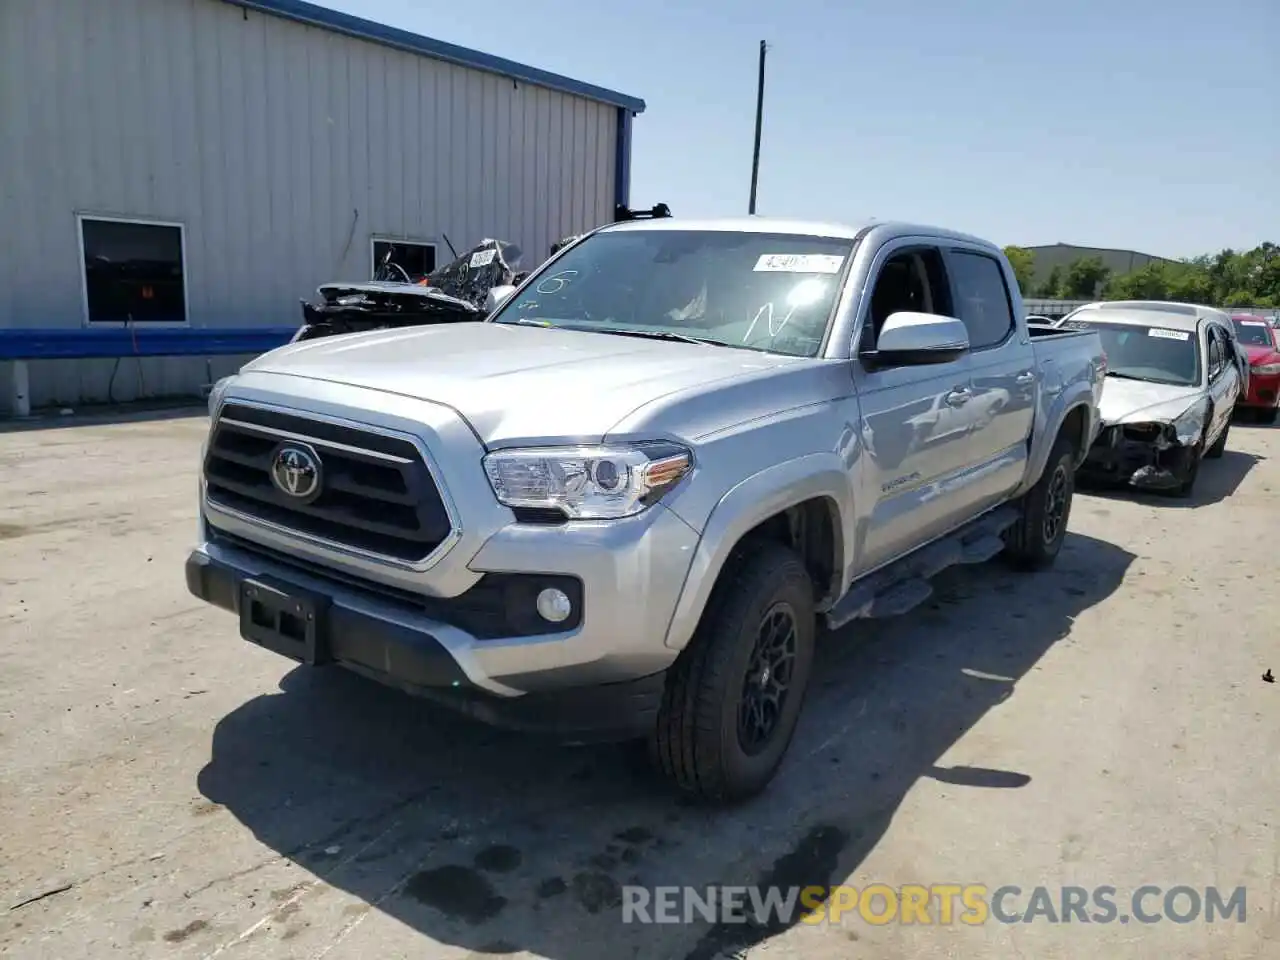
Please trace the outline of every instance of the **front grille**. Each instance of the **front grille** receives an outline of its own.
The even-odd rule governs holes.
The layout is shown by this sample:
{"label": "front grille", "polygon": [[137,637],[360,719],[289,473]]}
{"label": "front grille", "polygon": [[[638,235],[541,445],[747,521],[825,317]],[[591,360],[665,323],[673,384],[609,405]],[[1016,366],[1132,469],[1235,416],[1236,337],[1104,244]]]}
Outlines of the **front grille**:
{"label": "front grille", "polygon": [[[223,405],[209,441],[204,467],[208,500],[214,505],[314,537],[409,563],[422,561],[451,534],[451,524],[440,493],[417,447],[410,441],[339,424],[229,402]],[[271,480],[272,462],[280,445],[291,441],[307,445],[315,452],[322,469],[319,492],[305,500],[283,494]]]}

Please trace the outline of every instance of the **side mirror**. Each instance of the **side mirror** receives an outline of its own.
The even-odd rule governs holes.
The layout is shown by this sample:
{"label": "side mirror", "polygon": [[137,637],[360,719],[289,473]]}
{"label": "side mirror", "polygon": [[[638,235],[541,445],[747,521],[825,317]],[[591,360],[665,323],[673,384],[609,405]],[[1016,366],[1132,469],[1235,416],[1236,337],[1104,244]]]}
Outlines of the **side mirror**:
{"label": "side mirror", "polygon": [[490,289],[486,295],[484,307],[486,314],[491,314],[506,302],[516,290],[516,287],[511,285],[499,285]]}
{"label": "side mirror", "polygon": [[956,359],[969,349],[969,338],[964,323],[956,318],[931,314],[904,311],[891,314],[883,323],[874,349],[862,352],[861,357],[878,365],[918,365],[944,363]]}

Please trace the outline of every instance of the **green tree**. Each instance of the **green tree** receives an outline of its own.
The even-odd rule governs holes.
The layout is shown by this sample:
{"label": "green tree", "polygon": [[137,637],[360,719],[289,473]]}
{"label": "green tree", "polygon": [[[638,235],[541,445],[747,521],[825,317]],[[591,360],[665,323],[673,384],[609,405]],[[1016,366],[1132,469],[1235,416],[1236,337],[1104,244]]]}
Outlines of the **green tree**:
{"label": "green tree", "polygon": [[1033,285],[1035,272],[1035,252],[1028,249],[1011,245],[1004,247],[1004,252],[1012,267],[1018,283],[1020,291],[1024,297],[1029,295]]}
{"label": "green tree", "polygon": [[[1229,249],[1180,261],[1153,261],[1129,273],[1113,276],[1097,257],[1077,259],[1065,268],[1055,267],[1031,295],[1048,299],[1091,299],[1100,295],[1109,300],[1132,299],[1170,300],[1224,307],[1250,306],[1269,310],[1280,309],[1280,244],[1265,242],[1247,252]],[[1010,246],[1006,251],[1025,293],[1027,287],[1020,264],[1033,256],[1033,251]]]}
{"label": "green tree", "polygon": [[1070,263],[1062,277],[1061,290],[1061,298],[1070,300],[1091,299],[1100,295],[1111,274],[1110,269],[1104,265],[1100,257],[1080,257]]}
{"label": "green tree", "polygon": [[1164,264],[1158,261],[1152,261],[1135,270],[1109,280],[1103,298],[1113,300],[1170,300],[1169,282]]}
{"label": "green tree", "polygon": [[1213,302],[1215,297],[1212,283],[1206,271],[1195,263],[1186,261],[1162,264],[1161,272],[1165,279],[1167,290],[1167,299],[1183,302],[1207,304]]}
{"label": "green tree", "polygon": [[1063,273],[1061,266],[1055,265],[1046,278],[1036,291],[1036,296],[1046,299],[1062,299]]}
{"label": "green tree", "polygon": [[1185,260],[1151,262],[1138,270],[1110,279],[1103,295],[1108,299],[1159,299],[1226,307],[1252,306],[1267,309],[1280,307],[1280,247],[1269,242],[1249,251],[1226,250]]}

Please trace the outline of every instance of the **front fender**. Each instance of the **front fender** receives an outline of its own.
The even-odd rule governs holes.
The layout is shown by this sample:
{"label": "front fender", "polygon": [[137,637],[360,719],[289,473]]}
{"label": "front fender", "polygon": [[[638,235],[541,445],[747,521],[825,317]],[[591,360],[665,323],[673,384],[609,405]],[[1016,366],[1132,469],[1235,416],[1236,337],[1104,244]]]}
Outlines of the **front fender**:
{"label": "front fender", "polygon": [[833,452],[809,455],[764,469],[736,485],[717,502],[707,521],[667,631],[666,646],[681,650],[691,639],[720,572],[733,549],[746,534],[765,520],[797,504],[816,498],[828,498],[837,510],[834,527],[836,551],[834,567],[839,577],[848,566],[843,528],[843,521],[851,515],[849,475],[841,458]]}
{"label": "front fender", "polygon": [[1088,381],[1077,381],[1066,385],[1049,406],[1042,417],[1038,417],[1033,434],[1026,475],[1014,496],[1021,496],[1038,481],[1045,468],[1049,455],[1067,417],[1076,407],[1083,407],[1086,419],[1082,448],[1078,451],[1077,466],[1082,462],[1098,432],[1099,424],[1093,391],[1093,384]]}

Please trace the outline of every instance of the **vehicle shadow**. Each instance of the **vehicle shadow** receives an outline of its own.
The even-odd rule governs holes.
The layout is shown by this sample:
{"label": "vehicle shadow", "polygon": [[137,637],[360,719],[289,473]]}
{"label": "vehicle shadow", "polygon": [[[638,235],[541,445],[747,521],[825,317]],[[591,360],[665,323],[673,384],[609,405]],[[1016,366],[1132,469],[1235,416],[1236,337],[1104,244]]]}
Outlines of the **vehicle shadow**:
{"label": "vehicle shadow", "polygon": [[[801,727],[779,777],[765,794],[734,809],[708,810],[676,799],[633,751],[618,747],[564,748],[480,727],[338,670],[293,670],[278,693],[252,699],[222,719],[213,733],[211,759],[198,778],[200,792],[239,819],[259,841],[362,902],[347,907],[349,917],[380,911],[436,941],[487,955],[522,951],[557,960],[597,960],[605,956],[708,960],[758,944],[798,921],[799,916],[756,923],[624,924],[622,886],[753,884],[789,887],[839,883],[852,874],[884,835],[903,797],[921,777],[956,785],[959,804],[968,789],[1019,789],[1031,780],[1021,771],[938,766],[939,758],[994,706],[1015,694],[1016,685],[1054,643],[1069,635],[1075,617],[1117,590],[1134,555],[1110,543],[1071,533],[1054,570],[1034,575],[1016,574],[997,562],[941,574],[931,601],[900,619],[859,623],[824,637]],[[283,922],[267,926],[269,937],[297,936]],[[294,922],[306,916],[308,903],[290,903]]]}
{"label": "vehicle shadow", "polygon": [[1077,492],[1107,499],[1121,499],[1161,508],[1184,509],[1201,507],[1222,501],[1232,496],[1256,464],[1268,459],[1262,455],[1227,449],[1220,458],[1204,460],[1201,465],[1192,494],[1184,499],[1170,495],[1096,483],[1088,483],[1077,477]]}

